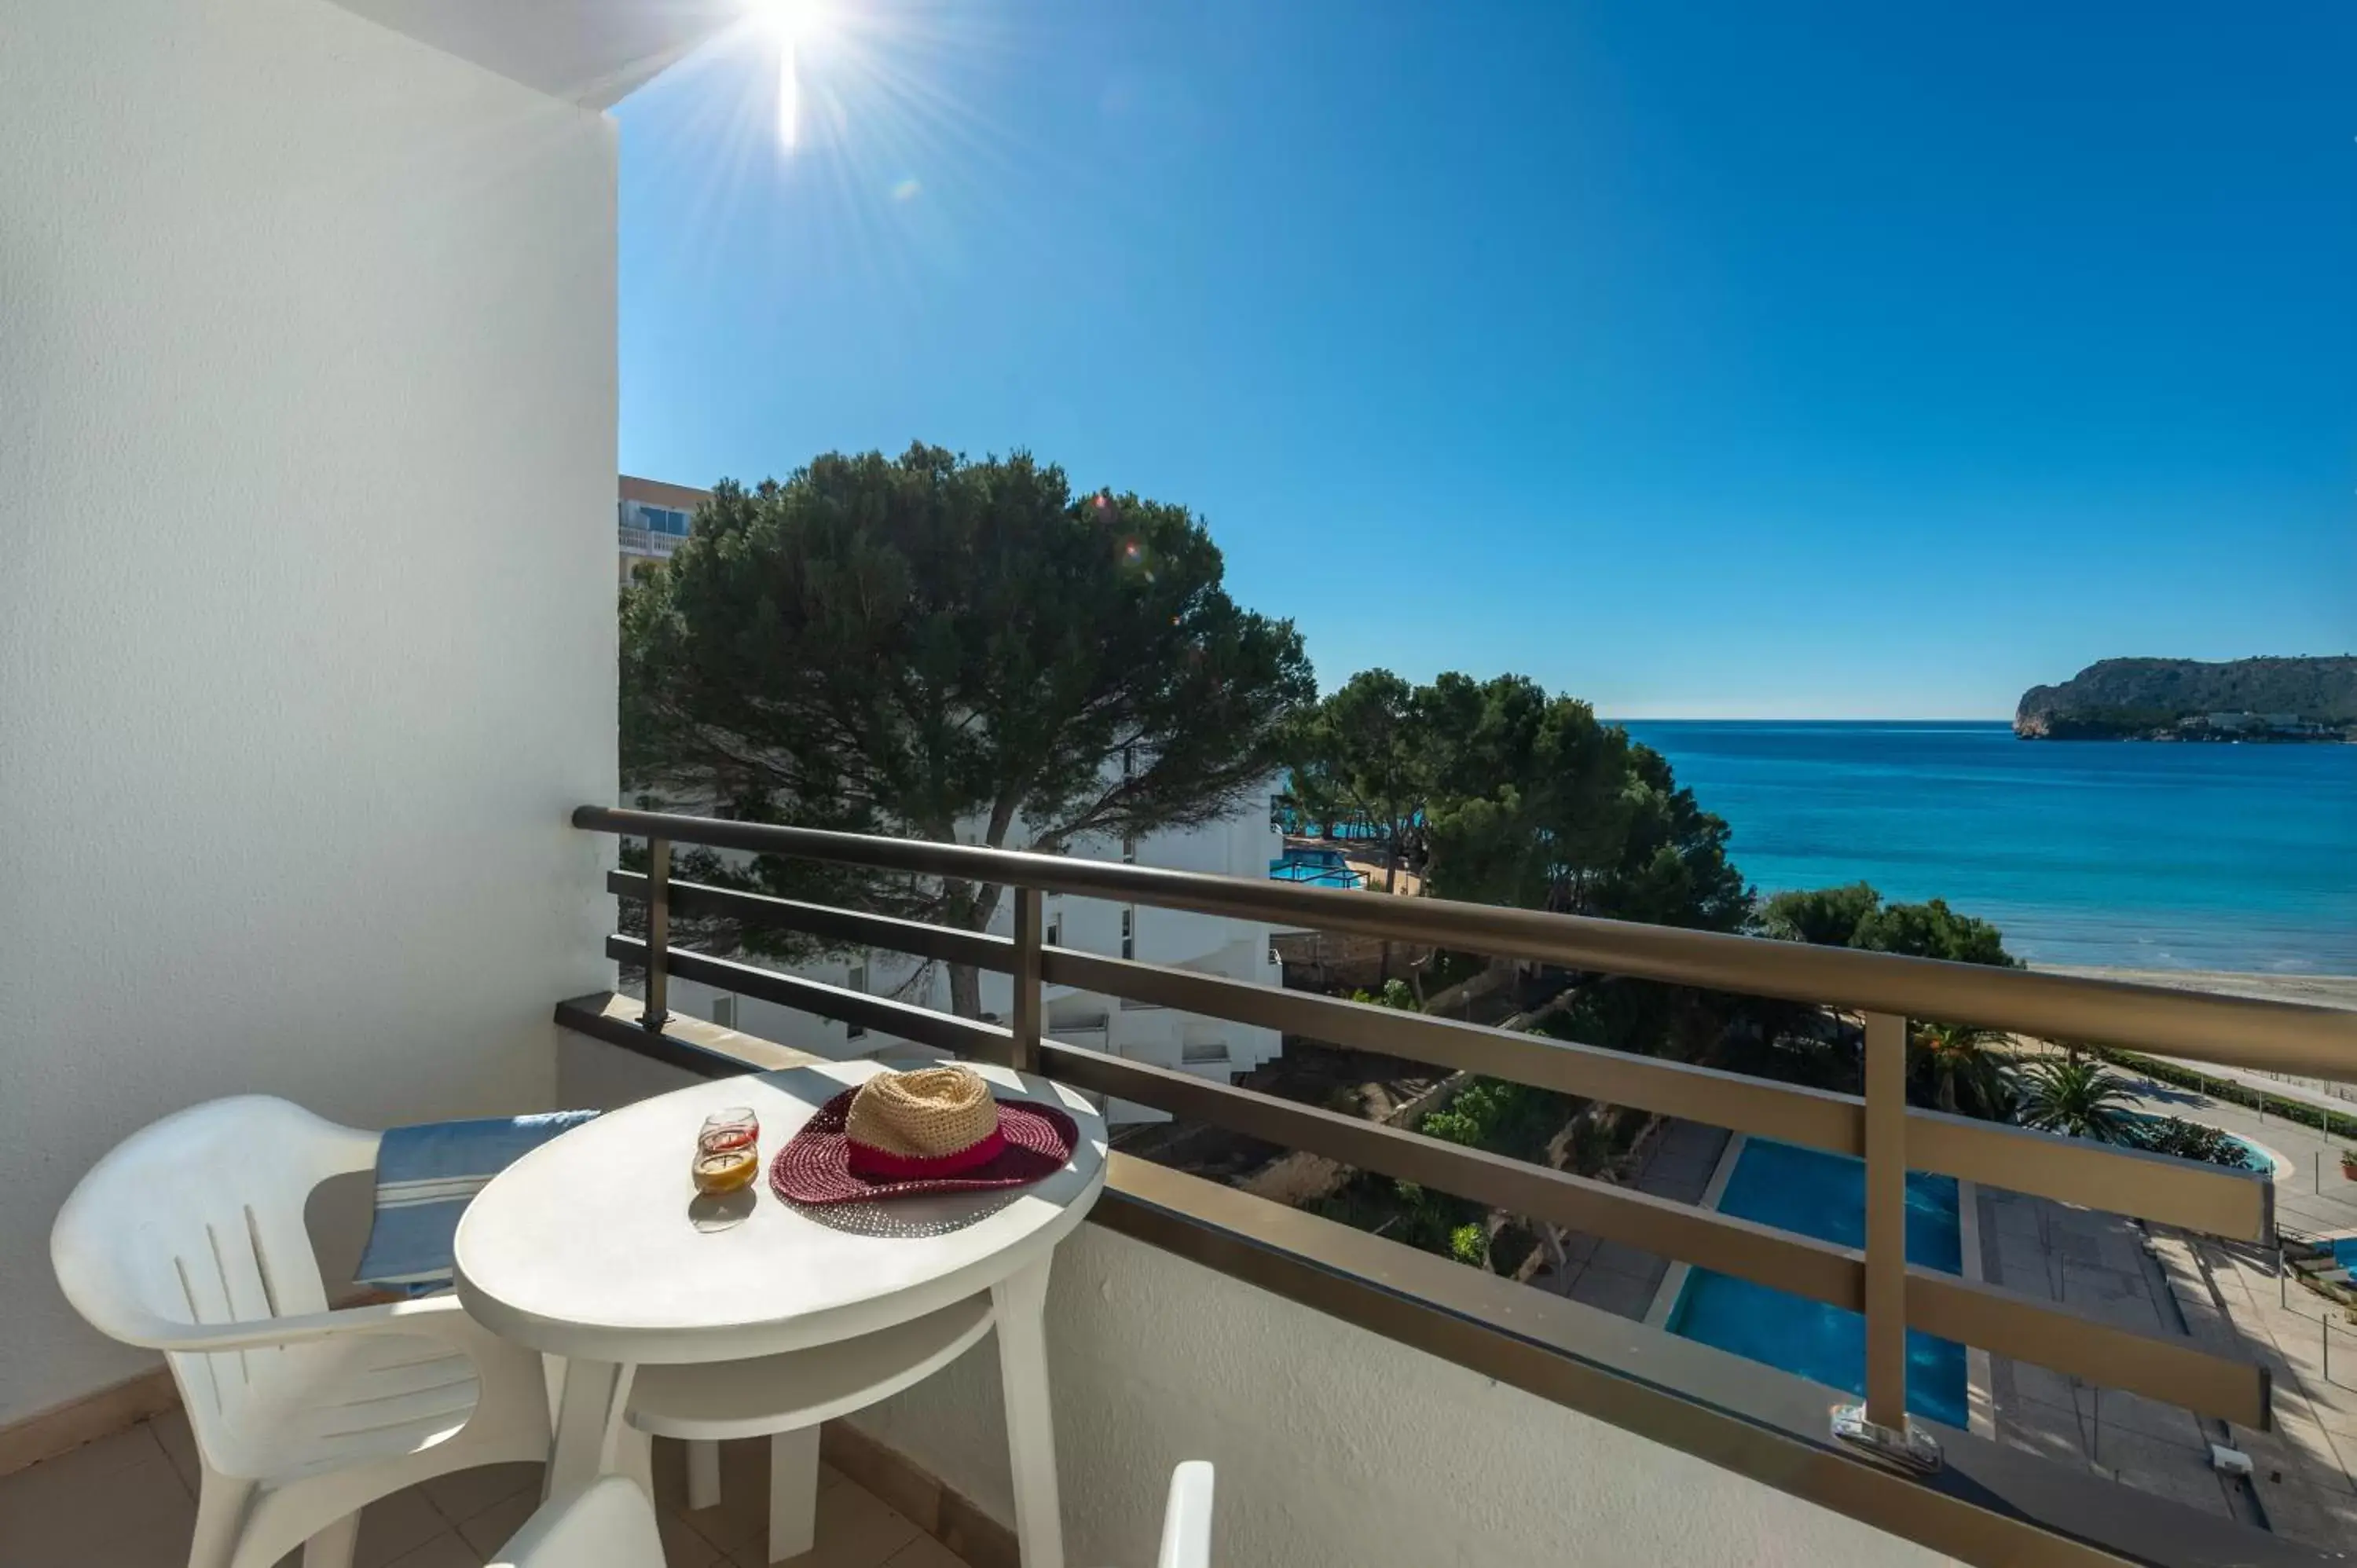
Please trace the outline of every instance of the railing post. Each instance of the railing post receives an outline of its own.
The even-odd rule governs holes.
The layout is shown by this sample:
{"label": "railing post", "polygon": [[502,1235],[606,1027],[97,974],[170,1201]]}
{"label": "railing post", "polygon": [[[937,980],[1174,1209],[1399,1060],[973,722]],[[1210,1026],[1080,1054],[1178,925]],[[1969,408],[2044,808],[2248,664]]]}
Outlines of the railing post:
{"label": "railing post", "polygon": [[649,841],[647,969],[641,1026],[651,1033],[661,1033],[667,1022],[667,967],[669,924],[668,887],[672,844],[668,839],[653,838]]}
{"label": "railing post", "polygon": [[1941,1464],[1937,1443],[1910,1426],[1907,1410],[1906,1226],[1906,1126],[1907,1020],[1895,1015],[1869,1012],[1865,1018],[1864,1066],[1865,1154],[1864,1187],[1865,1280],[1865,1401],[1859,1405],[1835,1408],[1834,1434],[1908,1468],[1929,1471]]}
{"label": "railing post", "polygon": [[1038,887],[1019,886],[1015,889],[1015,943],[1010,1066],[1019,1072],[1036,1072],[1039,1067],[1042,1002],[1041,988],[1041,950],[1043,929],[1043,896]]}

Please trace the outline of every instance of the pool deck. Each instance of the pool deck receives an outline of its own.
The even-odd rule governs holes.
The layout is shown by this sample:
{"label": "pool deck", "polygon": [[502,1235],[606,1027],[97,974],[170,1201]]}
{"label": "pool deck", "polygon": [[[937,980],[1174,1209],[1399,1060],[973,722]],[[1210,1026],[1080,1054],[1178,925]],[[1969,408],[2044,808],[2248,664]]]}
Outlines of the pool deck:
{"label": "pool deck", "polygon": [[[2330,1305],[2297,1286],[2280,1289],[2270,1253],[2155,1226],[2149,1232],[2120,1217],[1984,1187],[1979,1197],[1984,1265],[1991,1280],[2011,1290],[2061,1302],[2115,1323],[2193,1337],[2228,1355],[2262,1360],[2275,1376],[2276,1429],[2265,1434],[2195,1417],[2189,1412],[2116,1390],[2096,1390],[2043,1368],[1993,1356],[1991,1374],[1999,1441],[2112,1477],[2123,1484],[2254,1523],[2315,1547],[2347,1549],[2357,1532],[2357,1325],[2324,1325]],[[2287,1229],[2309,1234],[2357,1232],[2357,1186],[2340,1177],[2337,1144],[2308,1130],[2168,1086],[2149,1085],[2136,1109],[2206,1122],[2263,1145],[2285,1159],[2276,1175],[2277,1217]],[[2247,1452],[2256,1467],[2249,1490],[2212,1472],[2207,1453],[2215,1440]],[[2332,1333],[2333,1378],[2325,1378],[2323,1333]]]}

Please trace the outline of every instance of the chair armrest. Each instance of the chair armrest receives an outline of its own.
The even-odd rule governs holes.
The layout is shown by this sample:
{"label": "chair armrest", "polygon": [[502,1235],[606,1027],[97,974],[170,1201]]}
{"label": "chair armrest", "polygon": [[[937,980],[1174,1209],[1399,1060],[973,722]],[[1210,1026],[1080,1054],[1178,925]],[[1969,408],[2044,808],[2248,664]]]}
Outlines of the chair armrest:
{"label": "chair armrest", "polygon": [[286,1346],[362,1333],[394,1333],[444,1339],[462,1348],[497,1338],[467,1315],[456,1296],[445,1295],[307,1314],[215,1325],[188,1325],[153,1318],[150,1332],[135,1341],[151,1348],[176,1353],[210,1353]]}

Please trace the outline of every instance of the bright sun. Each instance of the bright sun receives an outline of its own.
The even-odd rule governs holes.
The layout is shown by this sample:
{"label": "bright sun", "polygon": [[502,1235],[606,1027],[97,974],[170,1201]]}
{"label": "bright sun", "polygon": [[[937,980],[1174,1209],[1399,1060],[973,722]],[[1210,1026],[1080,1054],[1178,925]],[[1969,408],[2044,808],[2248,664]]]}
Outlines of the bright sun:
{"label": "bright sun", "polygon": [[779,136],[782,145],[791,150],[798,143],[800,113],[799,58],[804,48],[825,29],[826,11],[820,0],[747,0],[747,10],[758,23],[773,36],[779,53],[777,95]]}

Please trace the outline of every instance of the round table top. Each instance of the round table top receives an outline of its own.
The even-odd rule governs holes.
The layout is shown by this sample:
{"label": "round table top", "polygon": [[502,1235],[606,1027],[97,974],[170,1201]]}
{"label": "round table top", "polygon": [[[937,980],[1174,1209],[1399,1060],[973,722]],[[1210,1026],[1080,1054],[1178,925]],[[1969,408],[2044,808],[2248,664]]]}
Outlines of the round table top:
{"label": "round table top", "polygon": [[[994,1065],[972,1064],[1001,1096],[1058,1103],[1072,1115],[1082,1133],[1071,1162],[1044,1181],[1024,1187],[818,1207],[786,1203],[768,1188],[768,1166],[779,1149],[827,1100],[884,1068],[861,1059],[713,1080],[622,1107],[542,1145],[492,1179],[464,1212],[455,1240],[455,1281],[464,1308],[492,1332],[544,1352],[615,1362],[691,1363],[776,1354],[871,1332],[937,1309],[993,1285],[1046,1253],[1082,1219],[1104,1184],[1107,1144],[1102,1117],[1074,1090]],[[697,1197],[689,1175],[696,1132],[715,1109],[749,1104],[760,1118],[761,1176],[750,1189],[723,1200]]]}

